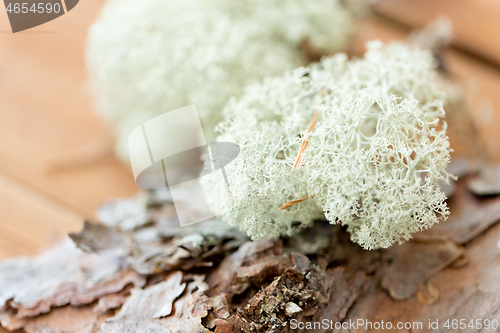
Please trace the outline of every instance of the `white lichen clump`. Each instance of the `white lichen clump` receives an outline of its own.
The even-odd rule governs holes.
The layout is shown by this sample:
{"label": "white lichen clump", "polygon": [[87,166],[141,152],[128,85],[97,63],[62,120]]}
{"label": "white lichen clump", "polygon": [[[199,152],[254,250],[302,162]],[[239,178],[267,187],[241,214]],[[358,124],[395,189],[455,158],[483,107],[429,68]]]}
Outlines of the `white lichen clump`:
{"label": "white lichen clump", "polygon": [[[293,234],[302,227],[308,226],[317,218],[326,218],[330,223],[346,225],[352,239],[366,249],[385,248],[410,238],[412,233],[428,228],[448,215],[445,197],[437,185],[438,181],[450,177],[445,168],[449,161],[449,143],[446,134],[446,124],[443,120],[446,97],[439,85],[431,52],[415,48],[402,43],[394,43],[386,46],[376,41],[369,43],[364,59],[349,61],[344,53],[324,59],[318,64],[288,72],[283,77],[266,79],[260,84],[249,86],[241,98],[232,100],[223,111],[224,121],[217,126],[221,134],[217,140],[237,143],[241,149],[240,156],[226,168],[229,186],[213,177],[206,178],[203,183],[211,207],[228,222],[244,230],[254,239]],[[319,115],[303,157],[302,167],[291,173],[300,146],[316,110]],[[306,197],[310,198],[288,208],[279,210],[287,202]]]}
{"label": "white lichen clump", "polygon": [[[335,52],[345,47],[354,27],[351,7],[347,8],[338,0],[184,0],[180,1],[160,0],[110,0],[105,5],[98,19],[90,29],[87,50],[87,68],[98,111],[115,127],[118,135],[118,155],[128,161],[127,137],[131,130],[145,121],[158,115],[187,105],[196,104],[206,135],[210,138],[214,125],[221,121],[220,112],[230,96],[240,96],[243,87],[250,83],[260,81],[265,75],[277,75],[307,63],[307,59],[303,50],[304,46],[318,53]],[[363,1],[356,1],[357,8],[363,8]]]}

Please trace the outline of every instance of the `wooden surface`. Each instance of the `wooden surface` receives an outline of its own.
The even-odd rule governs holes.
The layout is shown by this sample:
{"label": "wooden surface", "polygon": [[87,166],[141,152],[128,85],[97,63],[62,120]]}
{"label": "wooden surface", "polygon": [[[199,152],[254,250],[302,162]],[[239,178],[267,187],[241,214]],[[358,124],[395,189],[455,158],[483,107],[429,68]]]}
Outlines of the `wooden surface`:
{"label": "wooden surface", "polygon": [[[110,133],[92,112],[92,104],[86,87],[83,52],[87,28],[95,17],[103,1],[80,1],[71,12],[53,21],[25,32],[11,34],[5,11],[0,11],[0,224],[0,259],[21,255],[34,254],[39,248],[47,245],[55,238],[80,228],[84,218],[92,218],[96,207],[107,198],[130,196],[138,190],[128,169],[111,156],[75,170],[52,173],[48,171],[58,157],[75,151],[96,140],[104,140]],[[478,127],[491,155],[499,160],[500,124],[500,54],[499,33],[500,2],[491,0],[381,0],[376,8],[379,15],[362,22],[354,47],[360,54],[365,40],[376,38],[386,41],[404,38],[410,27],[421,27],[427,20],[437,17],[440,12],[446,12],[454,20],[457,37],[454,47],[446,51],[445,55],[451,71],[462,85],[472,119]]]}
{"label": "wooden surface", "polygon": [[440,16],[448,17],[454,24],[455,40],[454,45],[494,63],[500,66],[500,22],[499,18],[500,12],[500,1],[494,0],[378,0],[374,7],[376,12],[381,14],[406,25],[414,27],[422,27],[428,22]]}
{"label": "wooden surface", "polygon": [[62,172],[50,172],[50,167],[60,160],[60,156],[77,151],[82,147],[92,142],[109,136],[108,132],[92,112],[92,103],[86,87],[83,52],[87,29],[104,1],[82,1],[70,12],[55,20],[24,32],[12,34],[5,11],[0,10],[0,211],[0,259],[20,255],[34,254],[39,248],[47,245],[55,238],[80,229],[84,218],[92,218],[98,204],[108,198],[129,196],[136,192],[137,188],[129,171],[112,156],[84,167]]}

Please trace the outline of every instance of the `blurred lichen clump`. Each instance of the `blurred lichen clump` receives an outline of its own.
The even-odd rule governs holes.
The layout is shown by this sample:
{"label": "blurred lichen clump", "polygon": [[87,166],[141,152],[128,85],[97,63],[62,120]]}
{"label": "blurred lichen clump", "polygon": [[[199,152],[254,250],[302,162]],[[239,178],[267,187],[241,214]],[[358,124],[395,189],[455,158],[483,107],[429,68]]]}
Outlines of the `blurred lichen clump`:
{"label": "blurred lichen clump", "polygon": [[224,121],[218,125],[219,141],[235,142],[242,149],[239,157],[226,168],[229,186],[210,176],[203,183],[211,207],[227,221],[243,230],[254,239],[284,235],[292,235],[303,227],[310,226],[315,219],[326,218],[330,223],[346,225],[352,240],[366,249],[385,248],[410,238],[412,233],[428,228],[448,215],[445,195],[437,185],[440,180],[447,181],[450,176],[445,170],[450,158],[446,124],[443,120],[446,95],[440,86],[431,52],[400,43],[386,45],[376,41],[369,43],[364,59],[349,61],[343,53],[323,59],[320,63],[290,71],[281,77],[264,79],[262,83],[248,86],[240,99],[232,99],[223,111]]}
{"label": "blurred lichen clump", "polygon": [[115,127],[118,137],[117,154],[128,162],[127,137],[131,130],[145,121],[165,112],[196,103],[206,135],[210,138],[215,124],[221,120],[220,112],[230,96],[240,96],[243,86],[258,81],[268,75],[276,75],[308,63],[306,52],[321,54],[335,52],[345,47],[354,29],[353,17],[367,5],[364,1],[318,0],[185,0],[181,1],[161,0],[109,0],[105,5],[98,19],[90,29],[86,56],[90,82],[95,98],[98,111]]}

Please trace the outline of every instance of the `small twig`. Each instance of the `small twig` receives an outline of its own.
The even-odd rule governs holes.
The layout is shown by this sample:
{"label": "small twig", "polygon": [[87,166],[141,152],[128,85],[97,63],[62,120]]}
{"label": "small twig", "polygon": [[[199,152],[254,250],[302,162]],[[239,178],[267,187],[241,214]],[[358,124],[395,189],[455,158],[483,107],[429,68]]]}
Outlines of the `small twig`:
{"label": "small twig", "polygon": [[284,204],[282,207],[278,208],[279,210],[283,210],[288,208],[299,203],[308,199],[314,197],[314,195],[312,196],[307,196],[300,199],[290,201]]}
{"label": "small twig", "polygon": [[316,109],[313,117],[307,129],[307,132],[304,137],[302,141],[294,164],[292,168],[291,173],[293,173],[295,169],[299,169],[302,164],[304,154],[309,142],[309,139],[311,135],[311,133],[314,128],[316,124],[319,113]]}

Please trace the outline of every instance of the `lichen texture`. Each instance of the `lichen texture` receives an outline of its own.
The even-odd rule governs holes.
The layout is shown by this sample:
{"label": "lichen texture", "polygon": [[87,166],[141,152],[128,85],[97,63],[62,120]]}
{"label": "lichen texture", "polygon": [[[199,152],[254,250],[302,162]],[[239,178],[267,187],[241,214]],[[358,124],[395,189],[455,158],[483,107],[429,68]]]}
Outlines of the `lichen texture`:
{"label": "lichen texture", "polygon": [[[241,98],[232,100],[223,111],[224,121],[218,125],[219,140],[239,144],[241,149],[240,156],[226,168],[229,186],[209,177],[203,183],[211,207],[230,223],[244,230],[254,239],[292,234],[319,218],[326,218],[330,223],[346,225],[352,240],[366,249],[385,248],[410,238],[412,233],[426,229],[449,215],[444,196],[437,184],[441,179],[447,181],[450,175],[444,170],[449,161],[449,144],[443,119],[446,96],[440,87],[431,53],[402,43],[394,43],[386,46],[376,40],[368,44],[364,59],[349,61],[344,53],[323,59],[320,63],[288,72],[282,77],[265,79],[262,83],[249,86]],[[301,163],[291,172],[299,150],[308,138]],[[307,199],[290,206],[284,204],[302,198]],[[317,120],[310,126],[317,112]]]}
{"label": "lichen texture", "polygon": [[180,1],[162,0],[111,0],[106,3],[98,19],[90,29],[86,57],[90,84],[94,94],[98,111],[115,127],[118,137],[117,155],[128,162],[127,138],[130,131],[143,122],[163,113],[188,105],[196,104],[206,135],[210,138],[214,125],[221,121],[220,112],[230,96],[240,96],[243,86],[258,81],[267,75],[281,75],[284,71],[308,64],[305,49],[320,54],[335,52],[345,47],[354,28],[353,19],[355,9],[363,8],[363,1],[346,1],[353,6],[344,6],[340,0],[184,0]]}

